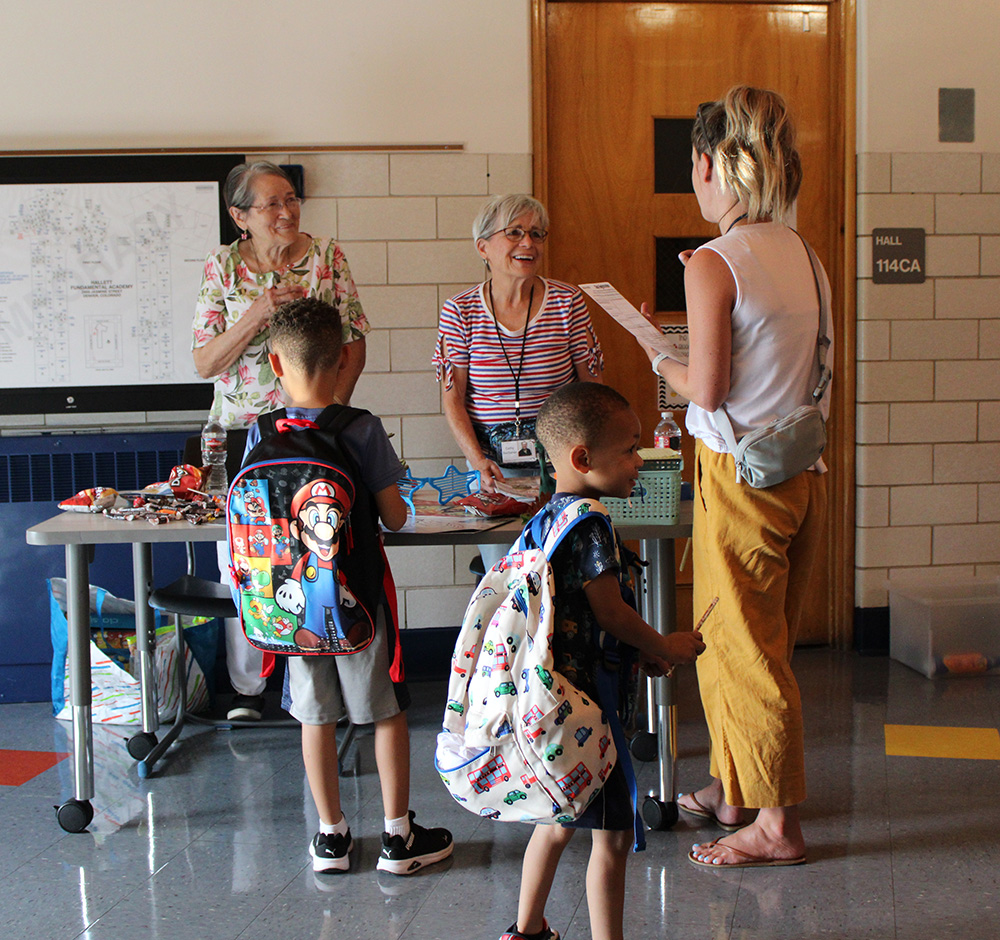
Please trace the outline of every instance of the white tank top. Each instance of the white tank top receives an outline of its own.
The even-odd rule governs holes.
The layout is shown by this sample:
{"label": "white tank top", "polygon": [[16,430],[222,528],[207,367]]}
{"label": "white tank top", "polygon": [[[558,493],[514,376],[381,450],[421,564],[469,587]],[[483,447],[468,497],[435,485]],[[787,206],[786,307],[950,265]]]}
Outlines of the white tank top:
{"label": "white tank top", "polygon": [[[715,251],[726,261],[735,280],[737,292],[732,317],[732,359],[730,388],[725,405],[737,439],[748,432],[811,402],[811,392],[818,382],[817,347],[819,304],[809,256],[796,232],[779,223],[757,223],[737,228],[697,249]],[[691,402],[687,410],[686,425],[690,433],[716,452],[725,453],[729,450],[710,413]],[[821,286],[829,305],[830,291],[825,273],[821,273]],[[831,346],[827,356],[827,365],[833,365],[832,324],[828,324]],[[820,405],[825,418],[829,409],[829,388]]]}

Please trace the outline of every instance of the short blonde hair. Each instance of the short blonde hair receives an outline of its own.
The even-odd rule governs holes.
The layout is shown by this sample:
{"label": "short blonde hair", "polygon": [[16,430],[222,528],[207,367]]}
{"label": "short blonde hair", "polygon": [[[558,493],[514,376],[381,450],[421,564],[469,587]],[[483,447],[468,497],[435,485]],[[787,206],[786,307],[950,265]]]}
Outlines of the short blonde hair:
{"label": "short blonde hair", "polygon": [[753,222],[762,217],[769,217],[776,221],[784,221],[790,213],[798,193],[802,177],[801,159],[795,145],[795,130],[784,99],[777,92],[741,85],[730,88],[723,100],[699,105],[692,132],[692,144],[697,152],[710,157],[722,183],[747,206],[749,221]]}

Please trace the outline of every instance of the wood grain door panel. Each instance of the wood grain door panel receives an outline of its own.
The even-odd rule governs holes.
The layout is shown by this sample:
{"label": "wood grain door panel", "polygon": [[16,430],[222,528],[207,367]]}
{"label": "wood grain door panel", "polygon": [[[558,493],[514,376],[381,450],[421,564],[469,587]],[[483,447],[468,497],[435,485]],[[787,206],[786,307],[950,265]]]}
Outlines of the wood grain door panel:
{"label": "wood grain door panel", "polygon": [[[720,98],[731,85],[742,82],[775,89],[786,97],[796,121],[804,178],[797,206],[797,227],[813,245],[829,271],[837,302],[841,223],[841,137],[837,134],[835,88],[839,47],[831,33],[830,4],[731,3],[550,2],[544,5],[544,94],[542,180],[536,190],[546,201],[552,218],[547,267],[552,276],[575,283],[608,280],[635,304],[655,301],[657,237],[713,237],[719,230],[702,219],[693,194],[655,193],[653,147],[655,118],[691,118],[700,102]],[[644,443],[650,443],[656,421],[656,381],[638,345],[599,309],[590,305],[606,361],[605,380],[632,401],[643,425]],[[801,635],[804,642],[830,641],[829,577],[821,564],[815,608],[808,611]],[[684,322],[684,311],[660,311],[665,322]],[[694,445],[686,440],[685,465],[691,467]]]}

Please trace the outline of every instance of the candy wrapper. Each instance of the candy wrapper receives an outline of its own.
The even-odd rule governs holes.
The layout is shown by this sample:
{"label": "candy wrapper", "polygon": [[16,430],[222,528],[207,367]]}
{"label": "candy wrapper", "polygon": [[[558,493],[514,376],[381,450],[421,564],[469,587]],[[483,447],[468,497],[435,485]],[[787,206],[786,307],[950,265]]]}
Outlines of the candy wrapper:
{"label": "candy wrapper", "polygon": [[210,467],[198,467],[188,464],[173,467],[168,481],[170,488],[174,495],[181,497],[189,497],[205,494]]}
{"label": "candy wrapper", "polygon": [[528,502],[498,493],[477,492],[455,500],[456,504],[463,506],[467,512],[482,516],[517,516],[536,511],[540,504],[538,500]]}
{"label": "candy wrapper", "polygon": [[182,464],[172,468],[168,480],[151,484],[143,488],[143,493],[158,495],[173,495],[183,498],[190,498],[207,495],[205,490],[209,472],[209,467],[200,468],[189,464]]}
{"label": "candy wrapper", "polygon": [[115,489],[108,487],[94,487],[82,490],[73,496],[61,501],[58,506],[61,510],[81,512],[101,512],[106,509],[112,508],[119,503],[119,494]]}

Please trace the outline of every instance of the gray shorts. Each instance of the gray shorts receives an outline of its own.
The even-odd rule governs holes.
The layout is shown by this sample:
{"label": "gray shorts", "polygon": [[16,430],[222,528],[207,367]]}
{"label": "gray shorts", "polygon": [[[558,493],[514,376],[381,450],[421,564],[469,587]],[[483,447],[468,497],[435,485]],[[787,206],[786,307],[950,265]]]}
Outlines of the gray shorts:
{"label": "gray shorts", "polygon": [[367,724],[393,717],[409,705],[409,696],[405,683],[394,683],[389,674],[389,650],[387,622],[383,605],[379,605],[374,636],[371,644],[363,651],[347,655],[289,656],[287,663],[286,700],[281,704],[302,724],[321,725],[336,723],[345,713],[353,724]]}

